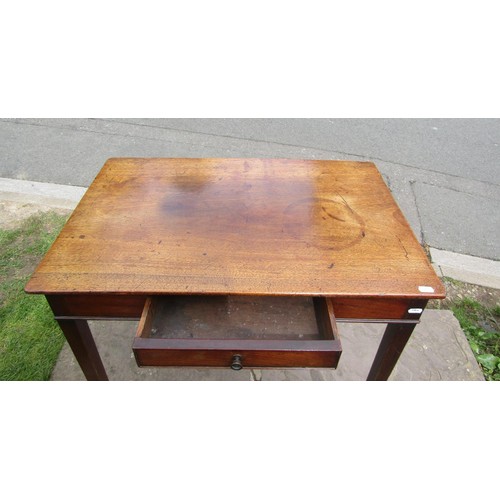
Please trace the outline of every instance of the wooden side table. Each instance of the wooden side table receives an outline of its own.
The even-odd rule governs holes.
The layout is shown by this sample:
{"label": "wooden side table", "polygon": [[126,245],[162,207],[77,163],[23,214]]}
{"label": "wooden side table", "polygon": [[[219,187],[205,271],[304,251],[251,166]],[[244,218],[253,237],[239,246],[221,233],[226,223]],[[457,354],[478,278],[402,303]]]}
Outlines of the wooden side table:
{"label": "wooden side table", "polygon": [[369,375],[368,380],[387,380],[429,299],[445,297],[444,288],[374,164],[362,162],[270,159],[226,159],[114,158],[107,161],[26,286],[26,293],[44,293],[87,379],[100,380],[108,379],[86,320],[91,319],[140,319],[138,334],[133,347],[138,363],[159,366],[225,366],[235,368],[258,366],[337,366],[341,350],[336,322],[382,322],[388,324]]}

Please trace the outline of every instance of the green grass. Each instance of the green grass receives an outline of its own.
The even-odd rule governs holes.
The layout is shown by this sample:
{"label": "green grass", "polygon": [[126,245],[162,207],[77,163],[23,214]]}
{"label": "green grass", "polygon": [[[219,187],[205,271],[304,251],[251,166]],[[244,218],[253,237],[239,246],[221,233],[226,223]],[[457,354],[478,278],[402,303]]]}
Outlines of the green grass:
{"label": "green grass", "polygon": [[452,305],[452,310],[459,322],[467,338],[477,360],[481,366],[486,379],[493,381],[500,381],[500,306],[490,309],[476,301],[469,298],[463,298]]}
{"label": "green grass", "polygon": [[36,266],[46,252],[61,229],[67,218],[52,212],[33,216],[26,220],[19,228],[7,230],[0,229],[0,380],[48,380],[63,344],[64,338],[44,297],[37,295],[27,295],[23,290],[26,283]]}

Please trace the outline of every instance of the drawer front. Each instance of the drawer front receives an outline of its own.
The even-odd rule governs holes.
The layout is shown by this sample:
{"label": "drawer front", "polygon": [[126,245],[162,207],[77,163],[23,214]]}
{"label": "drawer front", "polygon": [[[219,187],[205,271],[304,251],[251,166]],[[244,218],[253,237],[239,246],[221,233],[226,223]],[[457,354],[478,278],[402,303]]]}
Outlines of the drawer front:
{"label": "drawer front", "polygon": [[[282,339],[277,339],[275,333],[281,329],[276,323],[278,318],[283,317],[275,311],[279,304],[274,303],[270,308],[274,308],[272,323],[269,327],[271,338],[249,338],[248,327],[245,331],[248,338],[211,338],[205,333],[203,338],[175,338],[176,331],[169,332],[169,338],[152,338],[152,332],[158,330],[158,317],[165,313],[158,312],[161,308],[161,301],[170,299],[148,298],[141,319],[133,346],[134,355],[139,366],[182,366],[205,367],[224,367],[236,369],[257,367],[261,368],[294,367],[314,367],[337,368],[341,353],[341,346],[331,304],[328,299],[318,298],[310,299],[317,330],[317,339],[308,335],[306,340],[298,339],[303,325],[299,322],[297,339],[289,335]],[[223,326],[214,329],[214,335],[219,335]],[[244,301],[237,309],[245,309]],[[298,323],[296,315],[291,324]],[[286,301],[284,297],[282,307],[286,307]],[[255,324],[260,322],[257,316]]]}
{"label": "drawer front", "polygon": [[307,342],[297,341],[283,341],[213,340],[187,341],[183,339],[136,339],[134,343],[134,353],[138,366],[186,366],[209,367],[226,367],[231,368],[236,363],[241,364],[234,369],[257,367],[322,367],[336,368],[339,360],[341,351],[340,342],[324,341]]}
{"label": "drawer front", "polygon": [[338,321],[345,320],[351,320],[354,322],[357,320],[367,321],[372,320],[386,322],[383,320],[419,320],[420,314],[412,312],[419,309],[423,311],[428,300],[410,299],[378,298],[348,298],[330,298],[332,303],[335,315]]}

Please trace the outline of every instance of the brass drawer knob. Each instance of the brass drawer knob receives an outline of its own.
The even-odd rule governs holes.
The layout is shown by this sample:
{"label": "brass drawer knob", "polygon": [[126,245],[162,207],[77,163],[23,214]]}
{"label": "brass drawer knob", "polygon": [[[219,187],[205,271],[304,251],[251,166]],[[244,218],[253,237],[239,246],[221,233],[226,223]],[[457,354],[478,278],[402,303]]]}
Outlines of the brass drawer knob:
{"label": "brass drawer knob", "polygon": [[237,354],[233,355],[231,365],[231,369],[236,370],[241,370],[242,368],[242,364],[241,355],[235,355]]}

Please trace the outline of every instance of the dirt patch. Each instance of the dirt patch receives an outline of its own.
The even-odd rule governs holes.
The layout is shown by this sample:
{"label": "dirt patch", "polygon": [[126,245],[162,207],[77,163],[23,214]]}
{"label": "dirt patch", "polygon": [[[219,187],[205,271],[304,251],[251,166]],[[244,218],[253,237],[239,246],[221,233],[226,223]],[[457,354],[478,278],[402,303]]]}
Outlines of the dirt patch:
{"label": "dirt patch", "polygon": [[12,229],[18,227],[22,222],[22,221],[35,214],[51,211],[61,215],[68,215],[71,211],[71,210],[59,208],[55,208],[38,204],[22,203],[5,200],[0,200],[0,228],[5,229]]}
{"label": "dirt patch", "polygon": [[[1,201],[0,206],[0,275],[2,283],[26,279],[34,270],[49,248],[71,211],[63,209],[41,209],[37,206]],[[0,297],[2,304],[6,295],[2,290]]]}
{"label": "dirt patch", "polygon": [[436,309],[451,309],[451,306],[465,298],[469,298],[478,302],[489,309],[493,309],[500,305],[500,290],[467,283],[445,278],[444,281],[447,297],[443,301],[437,300],[430,300],[428,306],[429,308]]}

